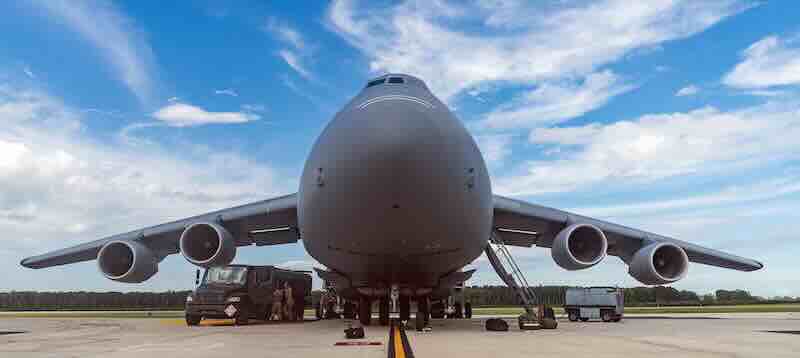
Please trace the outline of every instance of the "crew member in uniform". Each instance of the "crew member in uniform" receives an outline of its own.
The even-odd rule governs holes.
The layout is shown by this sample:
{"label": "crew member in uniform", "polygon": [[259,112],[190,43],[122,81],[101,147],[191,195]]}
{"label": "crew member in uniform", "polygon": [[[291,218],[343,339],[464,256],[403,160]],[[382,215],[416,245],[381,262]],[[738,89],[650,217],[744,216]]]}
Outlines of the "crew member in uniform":
{"label": "crew member in uniform", "polygon": [[282,320],[283,313],[282,304],[284,293],[280,286],[278,286],[273,290],[272,308],[270,316],[270,320],[278,320],[278,321]]}
{"label": "crew member in uniform", "polygon": [[285,311],[285,318],[291,321],[296,319],[297,314],[294,310],[294,297],[292,288],[287,281],[284,286],[283,294],[285,298],[285,305],[284,309]]}

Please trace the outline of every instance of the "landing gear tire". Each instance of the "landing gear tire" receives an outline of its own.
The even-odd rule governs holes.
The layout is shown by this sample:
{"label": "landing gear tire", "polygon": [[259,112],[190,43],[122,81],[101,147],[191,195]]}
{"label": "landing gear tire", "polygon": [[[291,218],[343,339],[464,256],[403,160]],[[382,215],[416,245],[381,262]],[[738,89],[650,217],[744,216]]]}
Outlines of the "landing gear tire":
{"label": "landing gear tire", "polygon": [[415,327],[417,331],[422,331],[425,327],[425,315],[421,312],[418,311],[416,314],[415,323]]}
{"label": "landing gear tire", "polygon": [[462,319],[464,316],[462,304],[457,302],[457,303],[454,304],[454,309],[453,318],[460,319]]}
{"label": "landing gear tire", "polygon": [[430,314],[431,318],[437,319],[441,319],[444,318],[445,312],[444,314],[445,309],[444,305],[441,301],[437,301],[437,302],[431,304]]}
{"label": "landing gear tire", "polygon": [[380,299],[379,308],[379,321],[380,325],[385,326],[389,324],[389,302],[388,298],[382,298]]}
{"label": "landing gear tire", "polygon": [[370,325],[371,319],[371,301],[364,297],[362,297],[359,304],[359,320],[362,325],[366,326]]}
{"label": "landing gear tire", "polygon": [[569,321],[574,322],[578,321],[579,318],[576,312],[572,311],[571,310],[568,314],[568,317]]}
{"label": "landing gear tire", "polygon": [[421,331],[427,326],[429,319],[429,306],[427,296],[422,298],[418,299],[417,303],[416,324],[416,330]]}
{"label": "landing gear tire", "polygon": [[403,321],[409,321],[410,319],[410,300],[408,296],[400,296],[399,298],[399,302],[400,320]]}
{"label": "landing gear tire", "polygon": [[248,305],[244,304],[239,307],[239,311],[234,320],[235,325],[247,325],[249,320],[249,309]]}
{"label": "landing gear tire", "polygon": [[354,305],[351,301],[346,301],[343,306],[343,317],[346,319],[353,319],[354,317],[355,312]]}
{"label": "landing gear tire", "polygon": [[202,316],[198,315],[191,315],[187,314],[185,317],[187,325],[190,326],[195,326],[199,324],[202,318]]}
{"label": "landing gear tire", "polygon": [[464,318],[469,319],[473,318],[472,317],[472,307],[471,303],[467,302],[464,306]]}

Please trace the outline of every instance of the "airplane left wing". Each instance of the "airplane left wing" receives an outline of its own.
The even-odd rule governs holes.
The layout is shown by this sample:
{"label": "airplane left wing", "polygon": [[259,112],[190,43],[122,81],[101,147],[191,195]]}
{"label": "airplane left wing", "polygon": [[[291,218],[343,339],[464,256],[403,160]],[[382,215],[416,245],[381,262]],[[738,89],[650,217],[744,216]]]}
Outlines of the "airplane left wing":
{"label": "airplane left wing", "polygon": [[[493,235],[505,244],[530,247],[534,245],[560,251],[552,253],[558,263],[568,269],[581,269],[596,264],[588,254],[583,261],[575,250],[591,250],[593,239],[603,237],[607,245],[597,246],[597,250],[604,249],[603,256],[607,255],[617,256],[630,265],[630,273],[638,279],[650,277],[656,279],[647,281],[666,283],[682,278],[687,268],[680,265],[682,256],[692,262],[743,271],[754,271],[762,268],[763,264],[757,261],[664,236],[563,211],[522,201],[494,195],[494,210]],[[676,266],[671,268],[673,272],[659,272],[658,264],[670,265],[670,257]],[[579,227],[583,227],[583,233],[587,239],[583,242],[578,238],[569,243],[569,236],[575,237]],[[681,250],[670,249],[676,247]]]}
{"label": "airplane left wing", "polygon": [[207,213],[167,223],[115,235],[44,254],[23,259],[21,265],[30,268],[43,268],[97,259],[102,248],[111,242],[121,242],[133,251],[142,247],[158,261],[169,255],[179,252],[179,241],[184,230],[196,223],[211,223],[210,228],[222,228],[236,246],[255,245],[270,245],[296,242],[299,238],[297,227],[297,194],[283,196]]}

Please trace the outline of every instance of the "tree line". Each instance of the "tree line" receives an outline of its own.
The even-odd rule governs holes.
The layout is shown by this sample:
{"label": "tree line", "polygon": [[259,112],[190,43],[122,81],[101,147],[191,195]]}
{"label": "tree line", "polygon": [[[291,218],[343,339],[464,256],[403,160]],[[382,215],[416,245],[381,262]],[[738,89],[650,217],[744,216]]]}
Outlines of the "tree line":
{"label": "tree line", "polygon": [[[177,310],[183,310],[186,296],[192,291],[141,292],[56,292],[13,291],[0,293],[0,310]],[[733,290],[717,290],[711,294],[699,295],[693,291],[679,290],[671,287],[657,286],[655,287],[633,287],[624,290],[626,306],[687,305],[723,305],[732,304],[800,302],[800,297],[776,297],[769,299],[751,295],[748,291],[739,289]],[[504,286],[471,286],[464,289],[465,298],[475,307],[488,306],[511,306],[521,304],[514,290]],[[570,286],[537,286],[532,288],[540,303],[556,306],[564,305],[565,292]],[[317,303],[320,292],[315,290],[312,295]]]}

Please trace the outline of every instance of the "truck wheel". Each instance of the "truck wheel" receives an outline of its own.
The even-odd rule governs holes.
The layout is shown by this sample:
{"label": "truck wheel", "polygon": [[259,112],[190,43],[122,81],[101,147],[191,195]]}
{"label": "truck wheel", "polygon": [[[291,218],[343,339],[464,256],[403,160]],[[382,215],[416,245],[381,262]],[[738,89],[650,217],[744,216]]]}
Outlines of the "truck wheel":
{"label": "truck wheel", "polygon": [[615,318],[614,317],[613,322],[620,322],[622,318],[623,317],[619,316]]}
{"label": "truck wheel", "polygon": [[579,318],[576,312],[574,311],[569,311],[568,316],[569,321],[574,322],[578,321]]}
{"label": "truck wheel", "polygon": [[472,317],[472,306],[470,302],[468,302],[464,304],[464,318],[469,319],[473,318]]}
{"label": "truck wheel", "polygon": [[202,318],[202,316],[198,315],[191,315],[187,314],[185,317],[187,325],[190,326],[195,326],[199,324]]}
{"label": "truck wheel", "polygon": [[602,311],[601,314],[601,320],[604,322],[611,322],[612,318],[611,316],[611,312],[607,311]]}
{"label": "truck wheel", "polygon": [[249,308],[247,304],[242,304],[244,305],[240,305],[238,314],[236,315],[234,324],[238,325],[247,325],[249,320]]}

